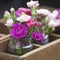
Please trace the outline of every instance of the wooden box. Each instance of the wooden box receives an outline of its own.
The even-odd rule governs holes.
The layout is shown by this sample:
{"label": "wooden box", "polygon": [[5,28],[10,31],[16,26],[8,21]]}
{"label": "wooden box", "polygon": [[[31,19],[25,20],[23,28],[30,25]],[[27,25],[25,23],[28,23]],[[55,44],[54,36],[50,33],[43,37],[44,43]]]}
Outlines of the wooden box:
{"label": "wooden box", "polygon": [[[0,42],[0,59],[3,60],[60,60],[60,39],[57,38],[59,37],[54,36],[50,36],[50,42],[48,44],[44,45],[33,44],[35,49],[34,49],[31,51],[23,55],[19,56],[10,54],[11,53],[6,53],[7,51],[8,43],[10,39],[9,37]],[[56,39],[56,40],[55,41],[55,39]]]}
{"label": "wooden box", "polygon": [[8,30],[6,26],[4,24],[4,20],[2,19],[0,19],[0,41],[8,37],[7,34],[8,36]]}
{"label": "wooden box", "polygon": [[[2,40],[2,41],[0,41],[0,60],[60,60],[60,39],[59,39],[60,37],[58,37],[58,35],[52,34],[49,37],[50,39],[49,40],[50,42],[47,44],[46,45],[38,45],[38,44],[33,44],[34,45],[34,49],[31,51],[25,54],[24,55],[18,56],[17,55],[13,55],[5,52],[7,52],[8,43],[10,39],[10,36],[8,35],[1,39],[0,40]],[[8,34],[8,30],[6,29],[6,27],[4,27],[3,23],[2,26],[0,25],[1,27],[4,27],[3,29],[0,28],[1,31],[0,31],[0,35],[2,32],[3,34]],[[51,10],[52,9],[47,7],[48,9],[50,9],[51,11],[53,10]],[[46,8],[46,7],[45,7]],[[1,23],[0,23],[1,24]]]}

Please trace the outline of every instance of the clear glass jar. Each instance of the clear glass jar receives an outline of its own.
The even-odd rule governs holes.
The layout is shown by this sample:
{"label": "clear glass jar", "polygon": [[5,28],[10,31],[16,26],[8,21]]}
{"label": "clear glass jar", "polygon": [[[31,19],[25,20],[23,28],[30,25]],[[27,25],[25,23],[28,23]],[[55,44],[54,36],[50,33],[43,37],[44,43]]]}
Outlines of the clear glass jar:
{"label": "clear glass jar", "polygon": [[24,38],[21,40],[22,44],[22,50],[23,54],[24,54],[32,50],[33,46],[31,40],[33,39],[29,38]]}
{"label": "clear glass jar", "polygon": [[41,41],[40,44],[43,45],[48,43],[49,42],[49,38],[48,35],[45,35],[44,40]]}
{"label": "clear glass jar", "polygon": [[34,43],[42,45],[47,44],[49,42],[49,38],[48,35],[45,35],[43,40],[39,41],[40,40],[33,40]]}
{"label": "clear glass jar", "polygon": [[33,46],[31,42],[31,38],[27,38],[19,39],[15,39],[11,38],[10,42],[9,40],[8,48],[8,52],[14,54],[19,55],[19,56],[28,52],[32,50]]}
{"label": "clear glass jar", "polygon": [[8,52],[12,54],[19,55],[23,54],[22,53],[22,47],[21,43],[19,39],[14,39],[12,37],[8,44]]}

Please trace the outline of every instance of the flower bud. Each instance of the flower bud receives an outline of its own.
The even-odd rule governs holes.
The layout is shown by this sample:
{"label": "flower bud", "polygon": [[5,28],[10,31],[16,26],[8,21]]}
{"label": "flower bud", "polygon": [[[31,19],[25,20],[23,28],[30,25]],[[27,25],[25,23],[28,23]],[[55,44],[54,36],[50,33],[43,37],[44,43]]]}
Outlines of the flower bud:
{"label": "flower bud", "polygon": [[11,12],[15,12],[15,9],[13,8],[10,9]]}
{"label": "flower bud", "polygon": [[5,13],[4,16],[5,19],[9,19],[11,16],[9,12],[7,11],[3,12]]}

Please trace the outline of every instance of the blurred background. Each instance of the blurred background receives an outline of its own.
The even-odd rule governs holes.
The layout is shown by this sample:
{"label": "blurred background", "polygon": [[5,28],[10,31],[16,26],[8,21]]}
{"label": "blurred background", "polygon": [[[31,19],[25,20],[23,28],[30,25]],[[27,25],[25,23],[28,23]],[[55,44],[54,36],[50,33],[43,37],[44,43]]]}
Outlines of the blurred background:
{"label": "blurred background", "polygon": [[[0,18],[3,18],[4,11],[7,10],[8,10],[12,7],[15,7],[13,8],[18,9],[20,7],[27,7],[26,4],[27,1],[31,1],[29,0],[0,0]],[[47,6],[51,7],[60,8],[60,0],[38,0],[41,6],[44,5],[42,6]]]}

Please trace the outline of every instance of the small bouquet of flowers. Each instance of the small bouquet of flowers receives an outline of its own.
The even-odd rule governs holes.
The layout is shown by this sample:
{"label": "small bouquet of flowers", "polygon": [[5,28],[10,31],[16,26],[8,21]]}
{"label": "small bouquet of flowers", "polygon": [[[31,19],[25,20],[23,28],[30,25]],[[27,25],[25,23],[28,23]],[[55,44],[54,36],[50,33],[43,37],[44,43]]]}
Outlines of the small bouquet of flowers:
{"label": "small bouquet of flowers", "polygon": [[48,43],[48,36],[55,28],[55,27],[60,25],[60,23],[59,25],[60,21],[59,20],[55,20],[55,15],[56,17],[57,13],[58,12],[54,11],[51,13],[49,10],[45,9],[37,9],[37,8],[39,5],[38,1],[29,1],[31,2],[27,2],[27,6],[30,8],[25,8],[21,7],[17,9],[19,10],[14,11],[16,10],[13,8],[10,9],[10,12],[6,11],[5,12],[4,17],[6,21],[5,25],[6,25],[9,30],[9,33],[11,37],[11,39],[8,46],[8,51],[11,53],[19,55],[23,54],[29,51],[33,48],[32,42],[30,41],[32,41],[36,42],[40,44],[44,44]]}
{"label": "small bouquet of flowers", "polygon": [[60,9],[55,9],[57,10],[51,11],[53,12],[49,14],[46,18],[46,20],[50,21],[49,25],[53,26],[51,27],[55,27],[54,33],[55,32],[56,33],[60,33],[59,31],[60,29]]}

